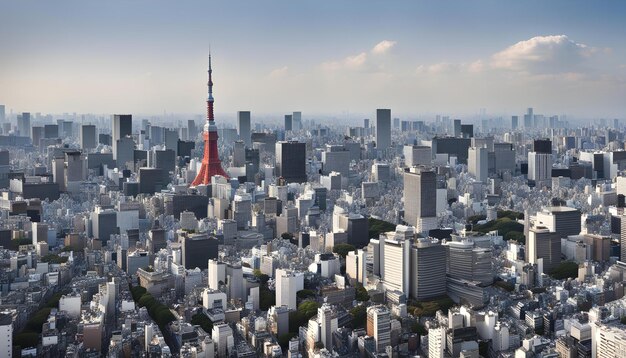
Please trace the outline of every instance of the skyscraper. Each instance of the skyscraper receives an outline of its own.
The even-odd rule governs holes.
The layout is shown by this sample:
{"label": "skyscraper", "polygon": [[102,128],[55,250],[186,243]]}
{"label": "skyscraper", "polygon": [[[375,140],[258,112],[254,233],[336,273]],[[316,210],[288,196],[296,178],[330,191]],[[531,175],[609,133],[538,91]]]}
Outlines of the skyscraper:
{"label": "skyscraper", "polygon": [[487,148],[481,147],[470,147],[468,151],[468,171],[476,180],[481,182],[486,183],[488,176],[488,153]]}
{"label": "skyscraper", "polygon": [[561,239],[568,236],[579,235],[581,231],[581,212],[575,208],[564,206],[554,206],[552,207],[544,208],[543,210],[537,213],[536,218],[537,224],[545,227],[549,230],[557,233]]}
{"label": "skyscraper", "polygon": [[24,112],[20,115],[18,115],[18,131],[20,136],[25,137],[30,137],[31,127],[31,117],[29,112]]}
{"label": "skyscraper", "polygon": [[404,188],[403,193],[405,214],[404,215],[404,221],[410,225],[414,226],[420,232],[435,228],[436,224],[436,176],[433,170],[423,167],[413,167],[405,169],[404,176]]}
{"label": "skyscraper", "polygon": [[533,143],[533,150],[528,153],[528,180],[534,182],[535,186],[539,187],[551,185],[552,165],[552,146],[551,141],[547,139],[535,140]]}
{"label": "skyscraper", "polygon": [[181,237],[182,257],[182,264],[187,269],[202,268],[205,266],[209,259],[216,259],[218,256],[218,241],[216,238],[207,236],[207,233],[201,234],[190,234],[190,235]]}
{"label": "skyscraper", "polygon": [[391,109],[377,109],[376,126],[376,147],[380,150],[384,150],[388,149],[391,145]]}
{"label": "skyscraper", "polygon": [[129,114],[125,115],[121,115],[117,114],[112,116],[112,139],[111,137],[113,152],[113,158],[117,161],[118,147],[118,141],[127,136],[132,136],[132,115]]}
{"label": "skyscraper", "polygon": [[385,256],[383,264],[384,268],[384,274],[383,279],[385,288],[388,290],[396,290],[401,292],[408,296],[410,292],[409,286],[410,286],[410,252],[411,240],[396,239],[386,239],[384,242],[384,252]]}
{"label": "skyscraper", "polygon": [[204,143],[204,153],[200,170],[190,186],[207,185],[211,183],[211,178],[215,175],[219,175],[228,178],[228,176],[221,166],[221,162],[219,156],[217,143],[218,139],[217,128],[214,119],[214,106],[212,74],[211,60],[211,56],[209,53],[208,86],[207,111],[207,119],[205,124],[203,133]]}
{"label": "skyscraper", "polygon": [[302,113],[298,111],[299,112],[293,112],[292,115],[292,126],[294,130],[301,130],[302,128]]}
{"label": "skyscraper", "polygon": [[93,149],[97,147],[96,126],[94,125],[81,125],[80,140],[82,150],[86,150]]}
{"label": "skyscraper", "polygon": [[297,297],[296,293],[304,288],[304,274],[293,272],[282,269],[278,269],[275,271],[276,281],[276,306],[285,306],[292,310],[297,309]]}
{"label": "skyscraper", "polygon": [[0,356],[10,358],[12,357],[13,349],[12,343],[13,329],[13,320],[11,315],[7,313],[0,313]]}
{"label": "skyscraper", "polygon": [[511,129],[513,129],[514,130],[518,128],[519,117],[517,116],[512,116],[511,119]]}
{"label": "skyscraper", "polygon": [[301,183],[306,182],[307,178],[306,171],[306,143],[303,143],[295,141],[281,141],[276,143],[276,176],[281,177],[287,182],[296,182]]}
{"label": "skyscraper", "polygon": [[291,131],[293,128],[293,116],[291,115],[285,115],[284,118],[284,127],[285,131]]}
{"label": "skyscraper", "polygon": [[251,115],[250,111],[239,111],[238,114],[237,124],[239,139],[243,141],[248,148],[252,148],[251,141]]}
{"label": "skyscraper", "polygon": [[560,264],[561,258],[561,238],[559,234],[550,230],[544,226],[539,226],[530,228],[527,240],[527,262],[534,264],[540,264],[540,259],[542,259],[542,271],[540,267],[541,272],[548,274]]}
{"label": "skyscraper", "polygon": [[378,305],[376,306],[368,307],[367,312],[367,334],[375,339],[376,347],[376,352],[384,352],[387,346],[391,344],[391,336],[390,313],[387,307],[383,305]]}
{"label": "skyscraper", "polygon": [[446,248],[442,246],[439,240],[430,238],[418,239],[411,248],[410,279],[410,289],[411,297],[418,300],[423,300],[444,295],[446,292]]}
{"label": "skyscraper", "polygon": [[1,104],[0,105],[0,123],[2,123],[4,122],[6,118],[5,105]]}

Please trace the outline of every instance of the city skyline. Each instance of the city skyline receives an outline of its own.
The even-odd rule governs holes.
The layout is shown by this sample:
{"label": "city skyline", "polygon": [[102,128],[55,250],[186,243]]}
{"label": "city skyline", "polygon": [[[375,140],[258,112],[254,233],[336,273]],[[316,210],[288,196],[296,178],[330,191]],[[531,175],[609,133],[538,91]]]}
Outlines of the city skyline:
{"label": "city skyline", "polygon": [[394,117],[445,114],[460,116],[476,115],[484,107],[489,115],[521,114],[526,107],[536,107],[538,112],[588,118],[624,118],[626,87],[626,52],[620,44],[626,33],[620,23],[626,4],[610,1],[594,7],[583,2],[526,2],[522,4],[501,4],[493,2],[448,5],[434,2],[398,2],[390,5],[374,2],[358,7],[352,2],[295,5],[281,1],[262,5],[252,2],[227,3],[197,2],[152,6],[146,1],[85,4],[66,0],[58,3],[3,3],[0,7],[7,16],[0,24],[2,54],[0,58],[0,101],[15,112],[89,113],[194,114],[203,113],[202,96],[206,72],[206,51],[213,48],[218,116],[248,109],[255,115],[273,115],[294,110],[317,116],[373,117],[375,108],[392,108]]}

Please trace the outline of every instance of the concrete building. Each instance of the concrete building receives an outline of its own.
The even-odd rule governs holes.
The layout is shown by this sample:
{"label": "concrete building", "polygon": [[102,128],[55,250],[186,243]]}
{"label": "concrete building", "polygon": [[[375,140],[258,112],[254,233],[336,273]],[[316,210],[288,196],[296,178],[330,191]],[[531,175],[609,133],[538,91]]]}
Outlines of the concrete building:
{"label": "concrete building", "polygon": [[391,344],[391,336],[390,313],[389,309],[385,306],[380,305],[376,306],[367,307],[367,322],[366,326],[368,335],[374,338],[376,345],[376,352],[385,352],[386,347]]}
{"label": "concrete building", "polygon": [[552,163],[552,154],[545,153],[529,152],[528,155],[528,180],[534,182],[536,187],[542,187],[547,185],[551,185]]}
{"label": "concrete building", "polygon": [[473,176],[476,180],[481,182],[486,183],[488,179],[488,153],[487,148],[481,147],[470,147],[468,151],[468,170],[469,174]]}
{"label": "concrete building", "polygon": [[391,109],[377,109],[376,122],[376,147],[380,150],[385,150],[391,147]]}
{"label": "concrete building", "polygon": [[405,167],[423,166],[421,165],[427,166],[432,164],[432,148],[427,146],[413,145],[405,145],[403,148],[403,153],[405,160]]}
{"label": "concrete building", "polygon": [[288,183],[292,182],[303,183],[307,181],[306,166],[306,143],[304,143],[293,141],[283,141],[276,143],[276,176],[281,177]]}
{"label": "concrete building", "polygon": [[232,330],[228,324],[223,323],[213,325],[212,335],[211,337],[215,344],[216,352],[217,357],[221,358],[223,357],[227,357],[232,351],[234,347],[234,338]]}
{"label": "concrete building", "polygon": [[541,272],[548,274],[560,264],[561,260],[561,238],[559,234],[550,230],[543,226],[538,226],[529,229],[529,234],[527,240],[527,262],[539,265]]}
{"label": "concrete building", "polygon": [[191,234],[187,236],[182,236],[180,240],[182,251],[182,264],[187,269],[204,268],[209,259],[216,259],[218,256],[218,241],[215,237],[210,237],[205,233],[201,234]]}
{"label": "concrete building", "polygon": [[414,167],[405,169],[404,174],[404,188],[403,192],[404,206],[404,221],[408,224],[415,227],[419,233],[421,232],[436,228],[436,175],[433,171],[424,167]]}
{"label": "concrete building", "polygon": [[239,111],[237,114],[237,128],[240,141],[241,140],[244,142],[246,147],[252,148],[251,135],[251,111]]}
{"label": "concrete building", "polygon": [[95,149],[98,145],[97,140],[96,125],[82,125],[80,133],[80,145],[83,150],[88,151],[91,149]]}
{"label": "concrete building", "polygon": [[304,275],[300,272],[293,272],[281,269],[275,270],[276,276],[276,306],[285,306],[292,310],[297,309],[297,291],[304,289]]}
{"label": "concrete building", "polygon": [[581,234],[581,212],[577,209],[564,206],[554,206],[546,208],[536,214],[536,225],[545,226],[550,231],[557,233],[561,239],[568,236]]}
{"label": "concrete building", "polygon": [[111,138],[113,150],[113,157],[119,164],[118,157],[118,141],[128,136],[132,136],[132,115],[121,115],[117,114],[112,116],[112,136]]}
{"label": "concrete building", "polygon": [[4,357],[11,358],[13,351],[13,325],[12,316],[8,314],[4,313],[0,313],[0,357]]}
{"label": "concrete building", "polygon": [[410,296],[415,299],[420,300],[424,300],[435,297],[439,297],[446,294],[446,247],[441,245],[440,240],[429,238],[424,239],[418,239],[411,248],[410,275]]}
{"label": "concrete building", "polygon": [[384,263],[383,261],[384,271],[383,282],[386,290],[396,290],[402,292],[408,297],[410,290],[410,251],[411,241],[409,240],[395,239],[385,239],[384,246]]}

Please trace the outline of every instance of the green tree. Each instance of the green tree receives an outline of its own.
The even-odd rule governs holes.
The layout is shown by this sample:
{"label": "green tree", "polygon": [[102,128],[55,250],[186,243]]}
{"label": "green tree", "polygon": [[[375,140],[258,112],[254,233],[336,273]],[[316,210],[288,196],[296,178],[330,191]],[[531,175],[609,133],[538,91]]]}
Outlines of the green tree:
{"label": "green tree", "polygon": [[427,335],[428,332],[426,328],[418,321],[420,320],[415,320],[411,326],[411,332],[419,334],[421,336],[423,336]]}
{"label": "green tree", "polygon": [[303,300],[311,298],[315,298],[316,294],[315,291],[307,289],[302,289],[304,290],[297,291],[297,298]]}
{"label": "green tree", "polygon": [[288,332],[290,333],[286,333],[278,337],[278,342],[282,349],[285,350],[289,347],[288,346],[289,342],[292,338],[297,336],[297,333],[295,332]]}
{"label": "green tree", "polygon": [[205,332],[210,333],[212,332],[213,324],[213,323],[204,313],[200,312],[193,315],[191,320],[191,324],[195,325],[199,325]]}
{"label": "green tree", "polygon": [[355,289],[356,293],[355,295],[355,299],[360,302],[366,302],[370,300],[370,297],[367,291],[362,284],[358,283],[357,282]]}
{"label": "green tree", "polygon": [[515,241],[522,244],[525,244],[525,235],[521,232],[514,231],[510,231],[506,233],[503,237],[506,241]]}
{"label": "green tree", "polygon": [[341,244],[336,244],[333,248],[333,252],[341,256],[341,257],[345,259],[345,258],[349,252],[354,251],[355,251],[355,247],[353,245],[345,243],[339,243]]}
{"label": "green tree", "polygon": [[559,279],[576,278],[578,275],[578,264],[572,261],[562,261],[551,273],[554,279]]}
{"label": "green tree", "polygon": [[369,227],[368,232],[369,238],[373,238],[378,239],[379,235],[382,233],[390,231],[394,231],[397,225],[381,220],[375,219],[370,217],[368,220]]}
{"label": "green tree", "polygon": [[269,280],[270,277],[268,275],[264,274],[258,269],[254,269],[253,272],[254,276],[258,278],[261,284],[261,285],[265,285]]}
{"label": "green tree", "polygon": [[366,306],[362,304],[356,306],[350,310],[350,314],[352,318],[352,325],[354,329],[361,328],[365,327],[366,318],[367,318]]}

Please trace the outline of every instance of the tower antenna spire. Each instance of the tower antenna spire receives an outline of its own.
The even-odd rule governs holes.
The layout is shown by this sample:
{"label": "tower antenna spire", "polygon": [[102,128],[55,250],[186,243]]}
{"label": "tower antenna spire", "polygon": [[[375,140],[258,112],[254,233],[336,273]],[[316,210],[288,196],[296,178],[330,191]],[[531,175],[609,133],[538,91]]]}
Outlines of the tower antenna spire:
{"label": "tower antenna spire", "polygon": [[190,186],[205,185],[210,184],[212,176],[219,175],[228,178],[228,176],[221,166],[221,162],[219,157],[217,141],[218,137],[217,128],[214,121],[214,108],[213,88],[212,73],[211,50],[209,45],[208,82],[207,113],[206,122],[204,126],[203,136],[204,140],[204,153],[200,170]]}

